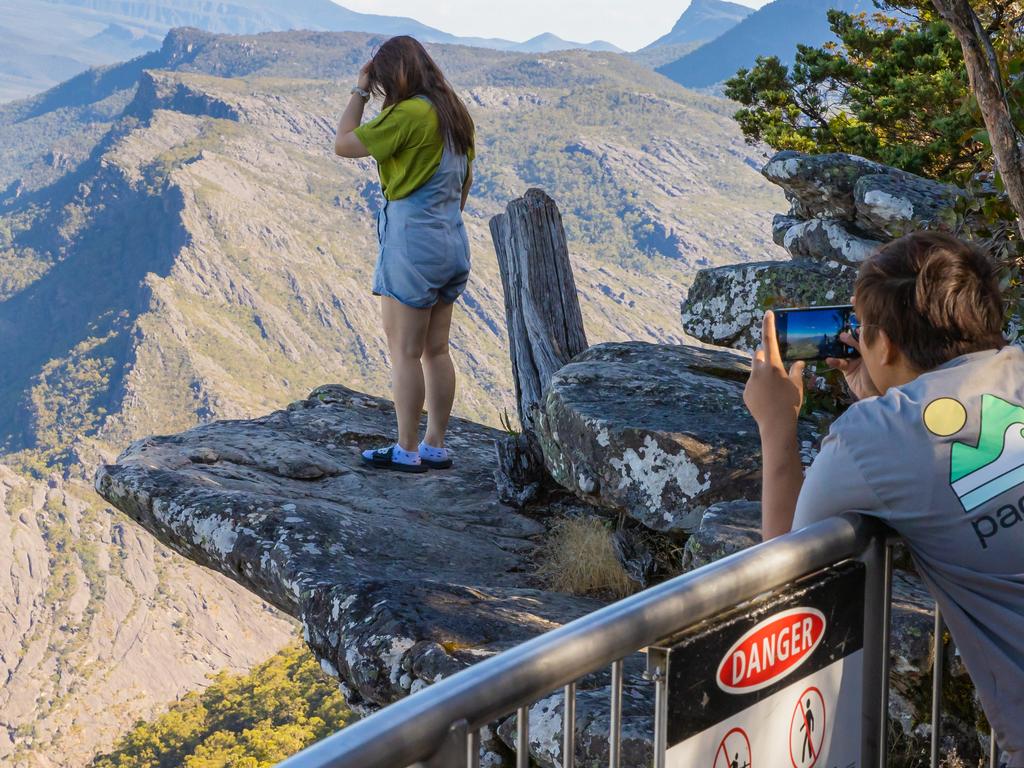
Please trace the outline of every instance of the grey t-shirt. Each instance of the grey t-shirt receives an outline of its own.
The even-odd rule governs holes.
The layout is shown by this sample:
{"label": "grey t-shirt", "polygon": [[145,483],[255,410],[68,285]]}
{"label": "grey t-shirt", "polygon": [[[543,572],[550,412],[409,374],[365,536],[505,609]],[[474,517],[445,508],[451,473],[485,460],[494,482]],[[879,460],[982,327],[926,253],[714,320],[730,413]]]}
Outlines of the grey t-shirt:
{"label": "grey t-shirt", "polygon": [[879,518],[904,537],[924,581],[940,607],[1002,748],[1012,754],[1011,767],[1024,766],[1024,351],[1015,345],[1002,349],[963,355],[884,395],[857,402],[833,424],[805,478],[793,524],[794,529],[847,510]]}

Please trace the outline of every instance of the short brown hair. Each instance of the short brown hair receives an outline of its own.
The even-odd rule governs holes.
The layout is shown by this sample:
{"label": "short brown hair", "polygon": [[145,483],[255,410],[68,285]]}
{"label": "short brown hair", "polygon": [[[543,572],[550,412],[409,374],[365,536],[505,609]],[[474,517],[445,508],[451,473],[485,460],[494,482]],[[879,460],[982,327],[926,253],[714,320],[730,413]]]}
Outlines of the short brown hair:
{"label": "short brown hair", "polygon": [[995,267],[991,260],[977,248],[946,233],[923,231],[910,234],[890,242],[862,264],[855,288],[858,317],[864,325],[862,333],[870,343],[880,327],[917,370],[927,371],[963,354],[1006,346],[1003,334],[1003,306]]}

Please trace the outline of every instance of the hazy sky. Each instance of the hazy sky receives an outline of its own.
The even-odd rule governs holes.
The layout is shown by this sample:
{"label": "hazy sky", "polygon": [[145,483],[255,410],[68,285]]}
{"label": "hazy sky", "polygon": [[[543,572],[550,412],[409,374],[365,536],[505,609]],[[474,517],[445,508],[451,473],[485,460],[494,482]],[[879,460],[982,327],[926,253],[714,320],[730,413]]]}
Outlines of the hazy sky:
{"label": "hazy sky", "polygon": [[[629,51],[640,48],[669,31],[688,4],[690,0],[335,0],[345,7],[360,12],[407,16],[450,33],[465,36],[498,37],[519,41],[525,40],[543,32],[551,32],[563,38],[581,42],[603,39]],[[734,0],[750,7],[759,8],[769,0]]]}

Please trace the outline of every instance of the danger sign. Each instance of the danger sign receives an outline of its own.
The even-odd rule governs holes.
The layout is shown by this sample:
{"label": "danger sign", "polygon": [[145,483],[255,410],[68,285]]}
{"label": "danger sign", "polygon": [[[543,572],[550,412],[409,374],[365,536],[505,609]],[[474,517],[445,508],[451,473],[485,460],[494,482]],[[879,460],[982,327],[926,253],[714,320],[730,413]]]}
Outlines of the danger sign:
{"label": "danger sign", "polygon": [[716,768],[761,768],[784,765],[788,754],[792,768],[845,768],[859,765],[861,744],[864,595],[864,564],[852,561],[811,575],[760,603],[723,615],[652,650],[666,671],[668,708],[666,768],[690,768],[701,765]]}
{"label": "danger sign", "polygon": [[794,608],[774,615],[749,631],[727,652],[718,669],[717,682],[723,690],[734,693],[758,690],[768,686],[787,675],[809,657],[823,637],[826,621],[824,615],[814,608]]}

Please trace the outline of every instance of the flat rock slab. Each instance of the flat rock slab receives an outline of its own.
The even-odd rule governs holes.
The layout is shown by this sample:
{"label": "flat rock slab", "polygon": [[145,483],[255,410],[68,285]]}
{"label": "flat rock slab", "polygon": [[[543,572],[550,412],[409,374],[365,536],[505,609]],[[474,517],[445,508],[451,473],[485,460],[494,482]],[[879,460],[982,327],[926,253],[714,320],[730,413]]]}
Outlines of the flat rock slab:
{"label": "flat rock slab", "polygon": [[115,464],[100,467],[95,480],[98,492],[177,552],[226,575],[303,622],[307,640],[326,670],[337,675],[365,701],[379,706],[601,606],[598,601],[545,591],[533,580],[530,559],[543,525],[497,502],[493,476],[495,429],[453,418],[448,442],[456,467],[417,475],[374,470],[362,465],[359,450],[388,443],[394,431],[392,403],[338,386],[327,386],[285,410],[254,420],[210,423],[176,436],[147,438],[130,446]]}
{"label": "flat rock slab", "polygon": [[[654,530],[687,533],[696,529],[707,506],[719,501],[758,495],[760,482],[760,444],[756,426],[742,402],[742,390],[750,368],[746,358],[738,353],[685,346],[629,342],[598,344],[576,357],[554,375],[539,418],[538,436],[547,466],[555,480],[593,503],[622,512]],[[801,436],[809,442],[814,438],[808,426],[801,424]]]}

